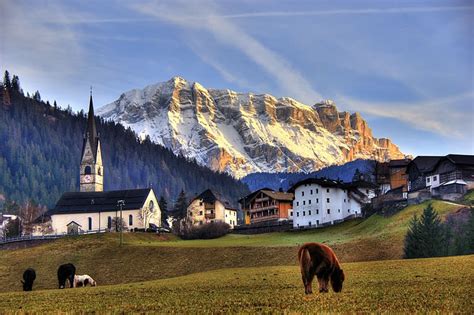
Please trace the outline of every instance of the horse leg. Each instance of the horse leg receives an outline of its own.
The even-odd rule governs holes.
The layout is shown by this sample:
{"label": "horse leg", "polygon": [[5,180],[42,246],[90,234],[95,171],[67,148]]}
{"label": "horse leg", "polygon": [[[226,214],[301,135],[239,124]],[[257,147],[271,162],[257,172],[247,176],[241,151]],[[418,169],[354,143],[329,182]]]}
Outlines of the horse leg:
{"label": "horse leg", "polygon": [[323,284],[323,288],[324,292],[329,292],[328,287],[329,278],[328,275],[324,275],[323,278],[322,282]]}
{"label": "horse leg", "polygon": [[74,274],[69,276],[70,288],[74,288],[75,287],[74,278]]}

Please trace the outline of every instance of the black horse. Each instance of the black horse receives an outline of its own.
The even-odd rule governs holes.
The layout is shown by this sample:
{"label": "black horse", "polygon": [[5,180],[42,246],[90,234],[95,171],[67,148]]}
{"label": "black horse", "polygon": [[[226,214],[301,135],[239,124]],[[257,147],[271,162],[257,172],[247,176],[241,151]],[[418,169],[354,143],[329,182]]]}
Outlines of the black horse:
{"label": "black horse", "polygon": [[74,287],[74,278],[76,270],[75,266],[73,264],[69,263],[68,264],[64,264],[60,266],[59,266],[57,274],[58,276],[59,288],[61,289],[65,288],[66,284],[66,280],[69,280],[70,285],[70,289]]}
{"label": "black horse", "polygon": [[20,282],[23,284],[23,291],[32,291],[33,283],[36,278],[36,274],[34,269],[33,268],[29,268],[25,270],[23,274],[23,281]]}

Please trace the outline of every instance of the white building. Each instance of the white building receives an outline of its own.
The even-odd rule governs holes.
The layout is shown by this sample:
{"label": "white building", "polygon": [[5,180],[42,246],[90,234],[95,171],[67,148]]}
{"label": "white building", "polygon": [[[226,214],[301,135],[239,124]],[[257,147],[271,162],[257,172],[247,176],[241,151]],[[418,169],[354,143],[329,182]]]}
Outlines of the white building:
{"label": "white building", "polygon": [[80,192],[67,192],[63,194],[53,210],[48,211],[47,215],[51,217],[52,232],[58,234],[64,233],[75,234],[83,232],[111,229],[114,221],[120,227],[120,215],[122,215],[122,221],[125,227],[130,230],[136,228],[148,228],[150,223],[161,226],[161,212],[154,192],[151,188],[110,191],[103,191],[104,168],[102,162],[101,143],[97,131],[94,116],[93,104],[91,95],[90,99],[87,128],[85,133],[79,171],[80,185]]}
{"label": "white building", "polygon": [[193,199],[187,208],[188,216],[194,225],[201,225],[207,223],[220,221],[229,224],[232,229],[237,225],[237,209],[231,207],[229,203],[222,198],[217,196],[215,193],[208,189]]}
{"label": "white building", "polygon": [[350,217],[354,217],[361,216],[361,206],[369,200],[367,196],[357,189],[352,186],[336,181],[323,179],[310,178],[299,182],[292,187],[289,191],[294,193],[293,208],[293,227],[297,228],[318,227],[338,223]]}

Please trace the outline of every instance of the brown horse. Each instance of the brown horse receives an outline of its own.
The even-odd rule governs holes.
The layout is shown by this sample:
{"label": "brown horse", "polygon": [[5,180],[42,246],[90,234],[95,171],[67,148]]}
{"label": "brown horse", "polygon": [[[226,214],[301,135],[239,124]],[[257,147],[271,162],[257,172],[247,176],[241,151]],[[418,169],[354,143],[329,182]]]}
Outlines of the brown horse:
{"label": "brown horse", "polygon": [[300,265],[303,283],[305,288],[305,294],[312,294],[312,282],[316,274],[319,285],[319,292],[328,292],[328,283],[330,279],[332,287],[335,292],[339,292],[342,290],[342,286],[344,279],[344,273],[334,252],[331,248],[323,244],[315,243],[306,243],[299,248],[298,257]]}

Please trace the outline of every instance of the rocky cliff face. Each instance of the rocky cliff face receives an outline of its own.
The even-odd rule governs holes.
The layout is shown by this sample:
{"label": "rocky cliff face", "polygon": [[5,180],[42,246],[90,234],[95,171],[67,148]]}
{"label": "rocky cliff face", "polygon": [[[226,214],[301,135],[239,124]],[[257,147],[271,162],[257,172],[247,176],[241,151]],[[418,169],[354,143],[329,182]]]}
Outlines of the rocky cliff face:
{"label": "rocky cliff face", "polygon": [[148,86],[141,90],[132,90],[123,94],[114,102],[99,109],[98,114],[107,119],[111,119],[135,130],[141,137],[150,136],[151,140],[169,148],[177,154],[181,154],[215,170],[231,173],[238,178],[254,172],[313,171],[329,165],[341,164],[358,158],[384,160],[405,157],[389,139],[374,139],[370,128],[358,113],[338,112],[334,102],[326,101],[310,106],[302,104],[290,98],[276,98],[267,94],[238,93],[230,90],[206,89],[197,82],[191,83],[179,77],[175,77],[169,81]]}

